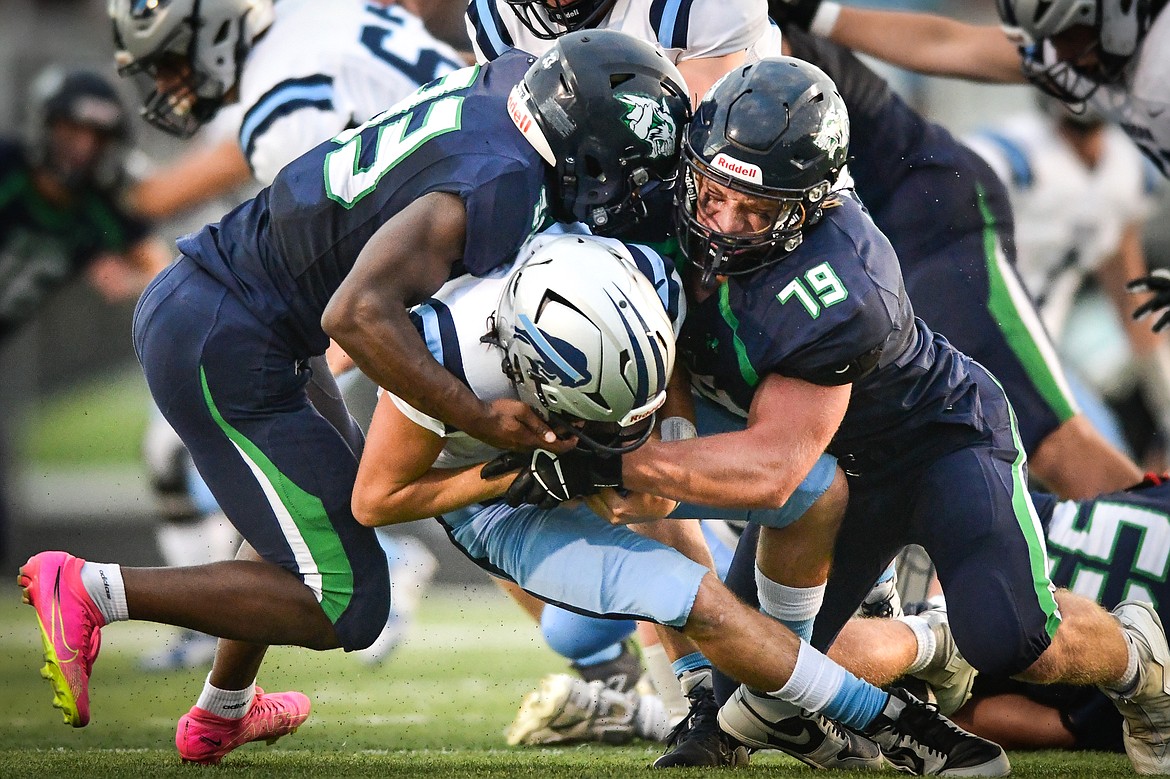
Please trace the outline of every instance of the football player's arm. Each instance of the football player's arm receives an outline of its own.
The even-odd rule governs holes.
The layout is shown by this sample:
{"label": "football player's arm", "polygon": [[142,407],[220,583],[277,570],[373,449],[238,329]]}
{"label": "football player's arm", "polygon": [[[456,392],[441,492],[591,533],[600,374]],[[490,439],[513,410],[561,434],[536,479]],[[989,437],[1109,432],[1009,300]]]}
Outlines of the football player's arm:
{"label": "football player's arm", "polygon": [[235,137],[227,137],[212,145],[190,151],[169,166],[155,171],[132,186],[127,193],[127,208],[133,212],[150,219],[166,218],[252,181],[252,173]]}
{"label": "football player's arm", "polygon": [[86,276],[89,283],[107,302],[119,302],[139,295],[148,283],[169,263],[171,256],[167,246],[156,237],[149,236],[140,240],[120,254],[101,254],[86,266]]}
{"label": "football player's arm", "polygon": [[825,386],[771,373],[758,386],[749,413],[748,424],[745,430],[673,442],[651,441],[623,458],[623,482],[628,488],[691,503],[738,509],[779,508],[789,499],[836,433],[849,402],[851,385]]}
{"label": "football player's arm", "polygon": [[537,448],[564,449],[551,429],[527,405],[518,400],[498,400],[487,404],[431,357],[406,311],[438,290],[447,279],[454,264],[463,256],[467,216],[463,201],[452,193],[434,192],[421,197],[384,223],[362,249],[353,267],[327,305],[322,317],[322,328],[374,382],[392,392],[412,406],[489,444],[508,449]]}
{"label": "football player's arm", "polygon": [[1024,83],[1018,49],[999,25],[975,25],[932,14],[868,9],[844,6],[826,36],[835,42],[906,69],[929,75],[964,78],[970,80],[1009,83]]}
{"label": "football player's arm", "polygon": [[696,107],[710,88],[725,74],[744,63],[746,58],[746,51],[739,51],[722,56],[694,58],[680,61],[677,66],[686,83],[691,96],[692,106]]}
{"label": "football player's arm", "polygon": [[481,479],[479,466],[456,469],[437,469],[432,467],[443,446],[443,439],[405,416],[386,393],[382,393],[372,419],[353,490],[351,504],[354,515],[361,524],[372,527],[405,522],[431,517],[502,495],[513,479],[510,474],[492,479]]}

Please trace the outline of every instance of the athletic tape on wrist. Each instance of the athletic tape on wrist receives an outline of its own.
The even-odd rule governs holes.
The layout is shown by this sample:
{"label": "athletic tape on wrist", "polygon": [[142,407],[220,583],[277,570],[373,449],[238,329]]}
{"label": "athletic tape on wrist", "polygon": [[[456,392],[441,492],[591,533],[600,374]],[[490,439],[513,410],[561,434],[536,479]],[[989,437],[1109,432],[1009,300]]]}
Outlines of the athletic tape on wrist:
{"label": "athletic tape on wrist", "polygon": [[685,440],[697,437],[697,430],[694,424],[689,420],[683,417],[677,416],[672,416],[662,420],[660,427],[660,433],[662,441],[672,441]]}

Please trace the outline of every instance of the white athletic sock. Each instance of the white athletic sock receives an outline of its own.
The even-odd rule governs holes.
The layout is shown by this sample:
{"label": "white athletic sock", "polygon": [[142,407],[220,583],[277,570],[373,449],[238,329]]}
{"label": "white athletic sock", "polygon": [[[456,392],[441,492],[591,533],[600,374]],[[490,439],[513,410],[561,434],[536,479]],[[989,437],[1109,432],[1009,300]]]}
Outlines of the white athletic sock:
{"label": "white athletic sock", "polygon": [[840,690],[846,678],[846,671],[806,642],[801,641],[796,664],[788,682],[781,688],[769,694],[797,705],[804,709],[815,712],[821,712]]}
{"label": "white athletic sock", "polygon": [[689,712],[689,702],[684,698],[679,680],[674,673],[662,644],[652,644],[642,648],[643,662],[656,693],[663,703],[672,722],[684,717]]}
{"label": "white athletic sock", "polygon": [[1127,664],[1126,669],[1122,676],[1114,683],[1103,686],[1124,698],[1128,698],[1137,692],[1139,681],[1139,656],[1134,640],[1128,632],[1123,629],[1122,634],[1125,640],[1127,649]]}
{"label": "white athletic sock", "polygon": [[128,608],[124,584],[119,564],[86,562],[82,567],[80,574],[83,585],[103,616],[106,624],[129,619]]}
{"label": "white athletic sock", "polygon": [[757,566],[754,571],[759,597],[761,611],[779,621],[805,640],[811,640],[813,624],[823,602],[826,585],[802,588],[786,586],[767,577]]}
{"label": "white athletic sock", "polygon": [[200,708],[218,716],[229,719],[242,719],[250,709],[255,692],[255,686],[254,682],[245,689],[236,691],[220,689],[210,684],[210,673],[196,705]]}
{"label": "white athletic sock", "polygon": [[917,644],[917,651],[915,659],[906,672],[911,675],[923,670],[933,661],[937,646],[937,639],[929,624],[922,617],[909,615],[897,618],[897,620],[908,626],[914,633]]}

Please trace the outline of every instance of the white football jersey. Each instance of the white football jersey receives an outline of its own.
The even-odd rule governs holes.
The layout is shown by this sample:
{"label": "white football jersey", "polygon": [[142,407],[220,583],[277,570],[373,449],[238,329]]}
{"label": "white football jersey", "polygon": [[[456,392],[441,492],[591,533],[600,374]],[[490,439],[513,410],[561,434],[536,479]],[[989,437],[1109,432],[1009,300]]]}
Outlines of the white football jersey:
{"label": "white football jersey", "polygon": [[1055,335],[1062,332],[1075,295],[1088,275],[1116,252],[1126,225],[1145,221],[1153,206],[1153,191],[1159,180],[1157,173],[1120,129],[1109,125],[1105,130],[1104,150],[1098,165],[1090,170],[1058,135],[1051,118],[1036,114],[1017,117],[991,129],[983,130],[964,140],[988,162],[1008,187],[1015,218],[1018,268],[1028,290],[1036,302],[1046,327]]}
{"label": "white football jersey", "polygon": [[240,102],[244,109],[239,129],[240,144],[258,180],[267,185],[284,165],[327,139],[382,112],[424,84],[464,65],[455,50],[431,36],[420,20],[397,5],[383,6],[358,0],[281,0],[276,7],[276,19],[247,57],[240,82]]}
{"label": "white football jersey", "polygon": [[[749,63],[766,57],[781,56],[779,29],[770,23],[764,0],[616,0],[614,6],[596,28],[620,31],[657,45],[672,62],[677,63],[690,59],[721,56],[747,50]],[[467,8],[466,22],[477,60],[482,63],[496,58],[509,49],[516,48],[538,55],[548,50],[554,41],[539,39],[527,29],[504,0],[471,0]]]}
{"label": "white football jersey", "polygon": [[1170,177],[1170,11],[1163,10],[1154,21],[1140,47],[1127,68],[1120,84],[1100,87],[1091,99],[1090,104],[1104,115],[1116,121],[1158,167],[1163,176]]}
{"label": "white football jersey", "polygon": [[[531,239],[519,250],[516,262],[485,277],[466,275],[450,280],[429,300],[412,308],[410,314],[433,357],[467,386],[483,401],[520,398],[502,369],[503,352],[499,347],[481,342],[481,338],[488,333],[490,319],[495,312],[507,280],[517,265],[544,243],[566,232],[587,232],[582,225],[557,225]],[[395,395],[387,393],[398,408],[412,421],[444,438],[444,447],[433,467],[458,468],[490,461],[501,451],[417,410]],[[680,279],[672,264],[652,249],[607,238],[600,238],[637,266],[653,283],[667,312],[671,314],[677,336],[685,316],[685,302]]]}

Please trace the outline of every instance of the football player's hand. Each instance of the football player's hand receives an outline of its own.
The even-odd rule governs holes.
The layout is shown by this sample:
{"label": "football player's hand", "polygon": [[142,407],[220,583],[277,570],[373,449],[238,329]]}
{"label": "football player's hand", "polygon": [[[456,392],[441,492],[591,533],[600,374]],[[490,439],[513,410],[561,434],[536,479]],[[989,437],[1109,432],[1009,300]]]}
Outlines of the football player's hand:
{"label": "football player's hand", "polygon": [[489,403],[489,412],[487,416],[478,418],[463,427],[464,431],[473,437],[500,449],[528,451],[541,448],[556,452],[571,449],[575,444],[575,438],[561,440],[550,426],[527,404],[517,399],[498,399]]}
{"label": "football player's hand", "polygon": [[1164,269],[1156,269],[1146,276],[1131,280],[1127,283],[1126,288],[1130,293],[1152,293],[1152,297],[1134,310],[1133,317],[1136,321],[1155,313],[1161,314],[1151,327],[1155,333],[1160,332],[1170,324],[1170,270]]}
{"label": "football player's hand", "polygon": [[677,501],[645,493],[611,489],[603,489],[599,493],[583,497],[585,504],[599,516],[614,525],[625,525],[657,520],[666,517],[678,506]]}
{"label": "football player's hand", "polygon": [[576,448],[560,454],[541,449],[528,454],[505,452],[482,467],[481,477],[492,478],[519,468],[519,474],[503,496],[508,505],[515,507],[526,504],[532,504],[547,509],[571,499],[597,493],[603,487],[621,487],[621,457],[607,456]]}
{"label": "football player's hand", "polygon": [[768,15],[780,25],[793,24],[805,30],[809,29],[813,19],[823,0],[768,0]]}

